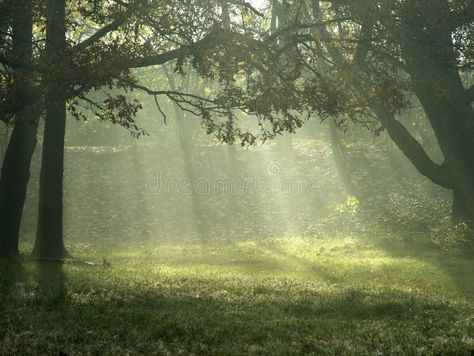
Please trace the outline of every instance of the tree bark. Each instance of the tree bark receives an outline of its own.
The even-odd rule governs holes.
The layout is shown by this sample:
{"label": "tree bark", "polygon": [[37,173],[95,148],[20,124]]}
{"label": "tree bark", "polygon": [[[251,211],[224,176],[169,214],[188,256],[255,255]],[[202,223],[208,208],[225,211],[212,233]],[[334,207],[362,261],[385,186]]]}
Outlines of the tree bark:
{"label": "tree bark", "polygon": [[467,191],[464,189],[453,189],[453,202],[452,209],[455,222],[461,222],[468,223],[472,228],[474,225],[474,189]]}
{"label": "tree bark", "polygon": [[34,256],[40,258],[59,259],[67,255],[63,240],[63,182],[64,160],[64,140],[66,120],[66,95],[62,77],[65,72],[65,0],[47,0],[46,57],[51,70],[47,78],[48,86],[45,104],[46,111],[41,171],[40,176],[39,198],[38,225],[36,240],[33,252]]}
{"label": "tree bark", "polygon": [[[19,256],[18,244],[20,226],[30,173],[30,164],[36,145],[37,124],[39,113],[35,106],[27,105],[19,105],[23,108],[15,114],[13,131],[6,150],[1,170],[0,189],[0,258],[15,258]],[[31,64],[32,50],[32,0],[19,0],[12,6],[13,16],[12,31],[13,43],[13,57]],[[21,69],[14,69],[14,96],[18,102],[24,102],[32,93],[31,73]]]}

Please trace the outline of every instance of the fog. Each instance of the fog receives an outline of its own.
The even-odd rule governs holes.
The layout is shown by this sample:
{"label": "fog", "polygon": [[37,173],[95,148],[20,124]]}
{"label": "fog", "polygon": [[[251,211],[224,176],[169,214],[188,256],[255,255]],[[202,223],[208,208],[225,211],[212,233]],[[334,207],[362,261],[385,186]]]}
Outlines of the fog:
{"label": "fog", "polygon": [[[294,134],[284,134],[264,144],[245,146],[224,144],[205,133],[198,118],[188,114],[177,117],[169,115],[166,122],[150,99],[136,122],[149,133],[147,137],[133,138],[126,129],[93,119],[83,122],[69,118],[66,137],[64,189],[64,222],[66,243],[136,242],[158,244],[164,241],[196,241],[204,243],[215,241],[238,241],[244,239],[264,239],[272,237],[298,237],[321,233],[337,234],[333,229],[349,227],[355,219],[365,220],[370,213],[386,219],[375,219],[374,224],[389,223],[383,228],[398,229],[397,221],[413,214],[411,224],[423,224],[419,202],[431,199],[446,207],[444,213],[448,213],[450,195],[419,176],[408,161],[385,134],[378,137],[357,127],[351,132],[338,131],[336,135],[342,145],[346,173],[338,171],[333,149],[337,149],[328,123],[316,117],[310,119],[305,127]],[[36,209],[40,156],[37,150],[33,160],[30,184],[21,231],[24,243],[33,241],[36,233]],[[350,192],[341,174],[348,174],[357,194]],[[164,101],[161,105],[173,115],[171,102]]]}
{"label": "fog", "polygon": [[466,0],[444,1],[188,0],[5,1],[0,1],[0,337],[0,355],[354,355],[474,355],[474,45],[474,4]]}

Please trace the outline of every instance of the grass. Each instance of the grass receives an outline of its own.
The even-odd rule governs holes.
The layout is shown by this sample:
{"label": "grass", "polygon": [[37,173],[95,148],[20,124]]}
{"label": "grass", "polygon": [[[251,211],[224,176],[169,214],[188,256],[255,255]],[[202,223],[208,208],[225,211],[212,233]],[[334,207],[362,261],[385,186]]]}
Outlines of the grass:
{"label": "grass", "polygon": [[427,246],[410,244],[401,240],[380,240],[376,242],[348,237],[329,240],[289,239],[203,244],[197,242],[185,244],[90,246],[78,244],[69,247],[72,254],[86,260],[100,261],[104,255],[111,263],[111,268],[89,267],[80,264],[28,263],[1,265],[0,354],[6,354],[107,354],[111,355],[130,354],[246,354],[288,355],[304,353],[323,354],[473,354],[474,348],[474,266],[472,258],[459,251],[444,252]]}

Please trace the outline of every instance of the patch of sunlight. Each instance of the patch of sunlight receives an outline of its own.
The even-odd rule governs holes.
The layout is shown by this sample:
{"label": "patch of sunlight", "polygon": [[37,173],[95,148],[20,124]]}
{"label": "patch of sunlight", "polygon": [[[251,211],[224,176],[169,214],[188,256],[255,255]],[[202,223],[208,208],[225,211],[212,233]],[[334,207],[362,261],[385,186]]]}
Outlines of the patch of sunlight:
{"label": "patch of sunlight", "polygon": [[[173,245],[169,244],[141,249],[122,249],[110,252],[111,256],[106,258],[112,262],[113,277],[119,284],[121,279],[137,280],[151,278],[158,280],[162,278],[185,278],[197,280],[224,281],[231,279],[261,283],[271,280],[289,281],[302,284],[333,285],[360,288],[380,288],[418,294],[431,295],[435,293],[446,297],[459,295],[461,286],[452,277],[448,271],[444,270],[431,258],[419,259],[415,256],[399,257],[399,253],[391,256],[390,252],[351,237],[326,240],[312,240],[302,237],[286,238],[256,241],[254,240],[240,241],[233,244],[209,245],[198,244],[188,245]],[[72,266],[67,269],[79,273],[79,267]],[[100,268],[97,273],[107,275]],[[100,252],[95,258],[100,259]]]}
{"label": "patch of sunlight", "polygon": [[422,260],[412,256],[408,257],[391,256],[389,252],[370,245],[365,245],[353,238],[348,238],[326,241],[312,241],[302,238],[280,239],[277,243],[266,245],[281,256],[286,256],[288,261],[292,260],[294,264],[305,265],[309,268],[302,268],[305,278],[319,271],[325,271],[332,279],[347,283],[377,285],[395,288],[406,291],[423,291],[428,292],[432,289],[440,289],[447,293],[455,293],[457,289],[456,284],[450,277],[448,273],[435,266],[431,260]]}

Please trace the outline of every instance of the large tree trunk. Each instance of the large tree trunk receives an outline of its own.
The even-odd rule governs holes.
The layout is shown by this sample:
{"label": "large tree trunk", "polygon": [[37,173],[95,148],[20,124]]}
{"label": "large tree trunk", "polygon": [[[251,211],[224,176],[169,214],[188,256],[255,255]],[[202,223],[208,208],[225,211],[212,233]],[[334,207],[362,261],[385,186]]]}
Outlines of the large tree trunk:
{"label": "large tree trunk", "polygon": [[[414,82],[414,88],[432,126],[445,159],[444,168],[449,178],[449,188],[453,190],[453,213],[456,219],[474,223],[474,211],[473,207],[474,195],[474,161],[473,157],[474,147],[474,111],[472,106],[471,99],[463,85],[458,71],[451,31],[446,22],[436,16],[428,17],[421,17],[423,21],[412,22],[418,13],[408,6],[406,22],[412,24],[407,31],[401,38],[401,46],[408,70]],[[438,14],[448,13],[447,5],[443,2]]]}
{"label": "large tree trunk", "polygon": [[61,77],[65,70],[65,0],[47,0],[47,30],[46,53],[48,64],[52,69],[51,74],[48,78],[48,87],[45,105],[46,111],[41,171],[40,176],[38,225],[37,234],[33,255],[39,258],[59,259],[67,255],[63,241],[63,181],[64,159],[64,140],[66,120],[66,96]]}
{"label": "large tree trunk", "polygon": [[460,222],[465,222],[469,223],[471,227],[474,226],[474,188],[470,191],[466,191],[464,188],[459,190],[455,189],[453,191],[453,204],[452,208],[453,214],[455,221]]}
{"label": "large tree trunk", "polygon": [[15,125],[4,159],[0,184],[0,257],[5,258],[13,258],[19,255],[18,247],[20,226],[30,173],[30,166],[31,160],[36,144],[36,124],[26,123]]}
{"label": "large tree trunk", "polygon": [[[463,98],[463,93],[459,90],[459,86],[463,89],[460,80],[457,76],[452,75],[452,80],[444,87],[447,92],[444,99],[436,88],[434,81],[440,80],[438,76],[432,72],[433,79],[432,86],[418,81],[417,87],[418,95],[432,125],[445,159],[444,166],[449,176],[449,185],[453,192],[453,214],[456,220],[474,223],[474,211],[473,207],[474,197],[474,131],[471,126],[474,122],[474,113],[469,102]],[[419,81],[426,81],[424,75]]]}
{"label": "large tree trunk", "polygon": [[[32,94],[31,73],[17,68],[14,72],[14,95],[21,108],[15,115],[13,131],[6,150],[1,171],[0,188],[0,258],[13,258],[18,257],[19,253],[18,247],[20,226],[30,173],[30,164],[36,145],[38,110],[31,106],[21,104]],[[25,63],[31,62],[32,52],[32,0],[19,0],[12,6],[13,16],[12,33],[13,41],[13,57]]]}

